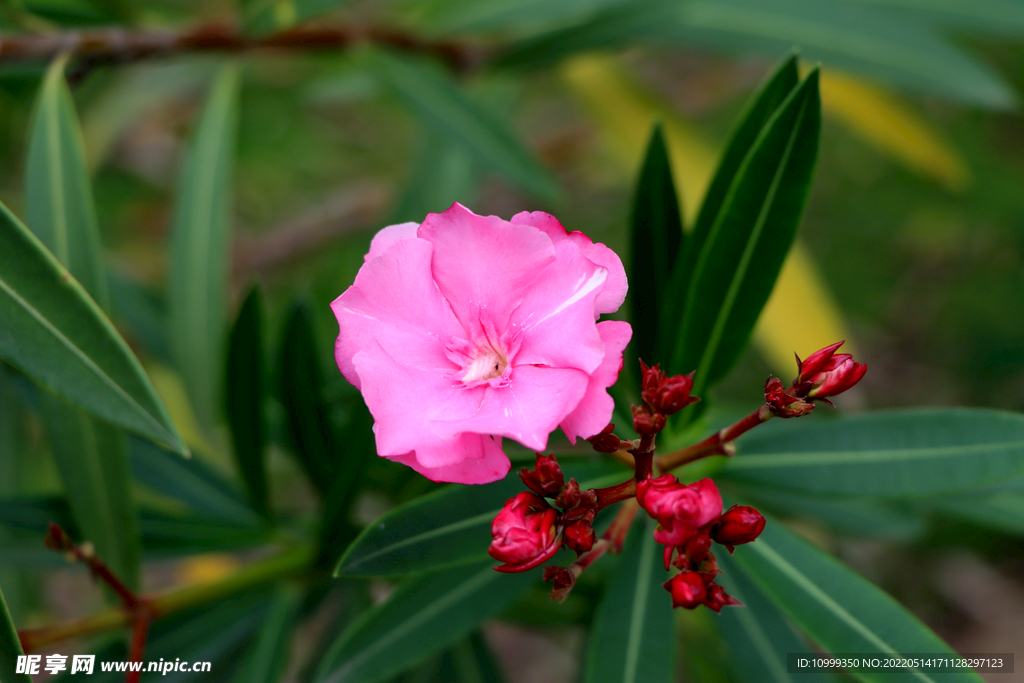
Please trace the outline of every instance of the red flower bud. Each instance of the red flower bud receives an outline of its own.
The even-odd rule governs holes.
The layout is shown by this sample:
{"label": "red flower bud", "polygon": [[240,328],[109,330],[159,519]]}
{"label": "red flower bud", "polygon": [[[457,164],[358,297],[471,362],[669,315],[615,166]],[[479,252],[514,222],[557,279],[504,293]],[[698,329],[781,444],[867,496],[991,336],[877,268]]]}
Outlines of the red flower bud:
{"label": "red flower bud", "polygon": [[503,572],[522,572],[540,565],[555,555],[561,547],[561,539],[557,529],[557,511],[542,498],[530,492],[522,492],[507,501],[492,523],[492,542],[488,550],[491,557],[505,564],[494,569]]}
{"label": "red flower bud", "polygon": [[688,609],[693,609],[703,603],[707,595],[703,579],[695,572],[684,570],[667,581],[662,585],[672,596],[673,608],[682,607]]}
{"label": "red flower bud", "polygon": [[752,542],[757,538],[764,529],[766,521],[759,511],[752,507],[739,505],[734,505],[719,518],[719,522],[712,533],[715,541],[726,546],[732,553],[732,546]]}
{"label": "red flower bud", "polygon": [[814,353],[802,362],[797,357],[799,372],[795,385],[801,385],[801,394],[811,398],[823,399],[843,393],[860,381],[866,372],[866,365],[856,363],[850,354],[836,354],[835,351],[845,342],[839,342]]}
{"label": "red flower bud", "polygon": [[641,368],[641,397],[644,402],[653,406],[656,402],[662,384],[666,378],[665,373],[660,370],[660,363],[649,368],[641,358],[640,362]]}
{"label": "red flower bud", "polygon": [[701,400],[690,396],[693,384],[694,371],[686,375],[678,375],[666,378],[662,383],[655,400],[652,404],[656,411],[665,415],[672,415],[688,405]]}
{"label": "red flower bud", "polygon": [[521,469],[519,475],[524,484],[531,490],[540,496],[553,497],[557,495],[564,485],[564,477],[554,455],[546,456],[536,452],[536,463],[533,470]]}
{"label": "red flower bud", "polygon": [[712,582],[706,588],[706,595],[703,604],[717,613],[720,613],[722,607],[727,605],[742,606],[742,603],[727,594],[721,586]]}
{"label": "red flower bud", "polygon": [[603,453],[612,453],[620,449],[621,441],[613,432],[615,425],[610,423],[602,432],[589,439],[595,451]]}
{"label": "red flower bud", "polygon": [[576,575],[568,568],[556,566],[545,567],[543,577],[544,581],[553,584],[551,595],[553,600],[563,601],[574,586]]}
{"label": "red flower bud", "polygon": [[581,496],[580,489],[577,481],[572,477],[569,482],[560,491],[555,499],[555,504],[565,510],[571,509],[576,507],[580,504]]}
{"label": "red flower bud", "polygon": [[655,532],[655,539],[663,545],[680,547],[697,534],[697,530],[721,515],[722,507],[721,497],[713,481],[709,479],[704,479],[689,485],[680,484],[672,474],[665,474],[653,479],[649,478],[638,482],[636,498],[641,507],[645,509],[651,517],[659,522],[659,527]]}
{"label": "red flower bud", "polygon": [[662,430],[666,424],[666,417],[659,413],[652,413],[645,405],[644,407],[632,406],[633,423],[634,429],[640,436],[653,436]]}
{"label": "red flower bud", "polygon": [[565,527],[564,534],[564,543],[567,548],[571,550],[576,551],[578,555],[591,550],[596,540],[596,536],[590,520],[586,518],[581,518],[571,523]]}
{"label": "red flower bud", "polygon": [[698,565],[703,562],[709,556],[709,552],[712,544],[711,538],[705,533],[701,533],[688,540],[681,550],[682,554],[684,554],[693,565]]}
{"label": "red flower bud", "polygon": [[770,376],[765,385],[765,397],[766,403],[773,415],[784,418],[800,417],[810,412],[814,407],[813,403],[808,402],[787,393],[781,380]]}

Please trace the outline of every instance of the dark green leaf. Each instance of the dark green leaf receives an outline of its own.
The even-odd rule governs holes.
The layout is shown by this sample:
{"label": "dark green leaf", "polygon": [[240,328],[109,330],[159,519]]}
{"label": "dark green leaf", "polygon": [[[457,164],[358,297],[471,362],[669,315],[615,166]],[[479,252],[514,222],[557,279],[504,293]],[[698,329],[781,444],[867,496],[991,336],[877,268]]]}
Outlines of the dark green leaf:
{"label": "dark green leaf", "polygon": [[730,652],[731,667],[742,683],[828,683],[834,679],[821,672],[811,671],[793,674],[787,672],[787,653],[808,651],[808,646],[804,643],[779,611],[761,591],[743,575],[726,552],[718,552],[716,557],[723,573],[715,579],[729,594],[743,603],[743,607],[725,607],[715,621]]}
{"label": "dark green leaf", "polygon": [[325,377],[311,314],[305,304],[297,304],[286,319],[278,354],[277,368],[281,399],[285,412],[285,427],[287,440],[300,464],[314,486],[323,496],[327,495],[338,467],[336,458],[342,451],[340,439],[330,419],[330,409],[324,398]]}
{"label": "dark green leaf", "polygon": [[432,135],[428,135],[418,160],[405,190],[399,199],[393,217],[388,223],[398,223],[410,221],[421,222],[428,213],[435,213],[444,211],[457,201],[468,206],[473,203],[481,181],[479,163],[468,149],[447,139]]}
{"label": "dark green leaf", "polygon": [[684,3],[673,0],[651,0],[640,5],[622,2],[582,23],[532,38],[510,49],[497,61],[500,66],[542,68],[578,52],[619,48],[634,44],[692,47],[698,45],[734,52],[776,55],[795,46],[810,59],[821,60],[829,67],[836,67],[886,81],[903,88],[997,108],[1011,108],[1017,98],[1005,81],[983,64],[949,43],[930,22],[898,16],[855,3],[820,3],[808,0],[694,0]]}
{"label": "dark green leaf", "polygon": [[265,452],[267,437],[265,362],[263,343],[263,311],[262,296],[258,287],[254,287],[244,301],[229,337],[227,366],[226,409],[237,464],[247,487],[251,506],[265,518],[271,517],[265,460]]}
{"label": "dark green leaf", "polygon": [[214,551],[225,552],[234,548],[248,548],[266,544],[272,540],[266,530],[261,526],[233,524],[222,521],[212,521],[206,518],[192,515],[172,514],[159,511],[143,509],[141,513],[142,544],[147,553],[174,556]]}
{"label": "dark green leaf", "polygon": [[316,680],[325,683],[372,683],[387,679],[465,636],[486,619],[513,601],[531,583],[539,579],[539,573],[503,574],[493,570],[493,560],[482,564],[468,565],[457,570],[410,578],[403,582],[387,601],[367,612],[340,635],[321,664]]}
{"label": "dark green leaf", "polygon": [[452,647],[442,659],[441,670],[442,680],[450,680],[462,683],[503,683],[505,679],[501,673],[499,665],[491,652],[480,631],[475,631],[470,637]]}
{"label": "dark green leaf", "polygon": [[905,410],[865,414],[808,424],[781,425],[769,434],[752,433],[739,442],[739,455],[728,463],[719,475],[747,485],[770,486],[817,495],[909,497],[968,490],[1024,473],[1024,415],[974,408]]}
{"label": "dark green leaf", "polygon": [[523,189],[540,198],[551,200],[557,196],[558,190],[550,176],[507,126],[465,94],[448,74],[430,63],[381,51],[375,51],[367,55],[369,67],[409,108],[439,135],[448,137],[471,152],[483,163],[492,168]]}
{"label": "dark green leaf", "polygon": [[68,58],[63,57],[56,60],[48,69],[36,101],[27,153],[25,195],[26,223],[54,255],[71,273],[101,307],[107,308],[108,294],[100,250],[100,239],[81,131],[72,98],[64,79],[64,67]]}
{"label": "dark green leaf", "polygon": [[287,662],[296,619],[301,605],[302,593],[297,587],[285,584],[278,588],[271,602],[267,615],[260,628],[255,642],[249,650],[248,656],[239,669],[235,679],[239,683],[276,683],[280,680]]}
{"label": "dark green leaf", "polygon": [[[753,147],[759,135],[772,115],[791,92],[797,87],[799,80],[796,55],[791,55],[781,62],[749,101],[730,135],[718,166],[706,192],[693,228],[687,235],[683,257],[677,263],[672,272],[670,289],[673,293],[670,323],[665,332],[674,336],[678,333],[689,287],[698,259],[725,201],[730,187],[748,153]],[[681,367],[672,371],[684,371]]]}
{"label": "dark green leaf", "polygon": [[909,20],[931,21],[958,32],[975,31],[1001,35],[1020,35],[1024,30],[1024,5],[1014,0],[986,0],[982,3],[971,0],[949,0],[939,3],[917,0],[853,0],[857,2],[889,11],[895,16]]}
{"label": "dark green leaf", "polygon": [[656,523],[648,518],[647,524],[635,524],[624,547],[618,567],[613,575],[598,607],[586,652],[583,677],[584,683],[669,683],[673,682],[675,630],[670,595],[660,586],[668,577],[662,562],[662,548],[654,541],[653,534]]}
{"label": "dark green leaf", "polygon": [[224,376],[223,357],[227,311],[227,279],[234,152],[238,110],[239,68],[229,63],[217,76],[192,138],[178,185],[170,243],[169,308],[170,339],[173,354],[201,423],[208,427],[217,422],[220,414],[220,384]]}
{"label": "dark green leaf", "polygon": [[[788,619],[826,650],[833,653],[876,653],[882,655],[896,655],[906,653],[934,653],[938,656],[956,657],[956,653],[891,597],[835,559],[799,538],[774,519],[769,519],[765,530],[755,542],[737,548],[734,558],[746,577],[769,597]],[[870,682],[909,682],[980,683],[982,679],[974,672],[932,674],[921,670],[874,670],[854,674],[858,679]]]}
{"label": "dark green leaf", "polygon": [[562,0],[558,2],[543,0],[436,0],[432,2],[417,3],[416,10],[422,23],[432,31],[443,33],[490,31],[529,33],[542,29],[550,29],[570,23],[578,22],[606,6],[619,4],[624,0]]}
{"label": "dark green leaf", "polygon": [[960,496],[956,497],[943,496],[922,502],[921,507],[924,511],[936,511],[944,516],[965,520],[978,525],[1024,537],[1024,493],[1007,491],[991,494],[981,497]]}
{"label": "dark green leaf", "polygon": [[347,3],[349,0],[242,0],[243,27],[247,33],[258,35],[281,31],[297,24],[327,13]]}
{"label": "dark green leaf", "polygon": [[87,412],[186,454],[188,450],[173,424],[140,364],[107,318],[78,282],[4,206],[0,204],[0,273],[0,357],[27,374],[40,384]]}
{"label": "dark green leaf", "polygon": [[156,492],[184,503],[198,512],[217,520],[242,526],[259,526],[259,519],[236,488],[198,458],[185,460],[139,439],[129,439],[129,450],[133,475],[141,483]]}
{"label": "dark green leaf", "polygon": [[0,590],[0,680],[21,683],[31,683],[32,679],[29,675],[16,673],[17,657],[24,654],[16,629],[10,616],[2,590]]}
{"label": "dark green leaf", "polygon": [[735,175],[694,267],[672,367],[696,371],[693,393],[701,397],[707,388],[723,377],[740,356],[777,277],[796,232],[809,191],[816,161],[820,124],[820,102],[817,71],[812,71],[798,88],[791,92],[765,125]]}
{"label": "dark green leaf", "polygon": [[[499,482],[478,486],[448,486],[397,507],[366,527],[340,559],[335,572],[335,576],[385,576],[443,569],[486,558],[492,521],[507,499],[526,488],[514,474]],[[618,483],[630,475],[618,465],[593,463],[588,466],[573,466],[566,476],[575,476],[584,490]]]}
{"label": "dark green leaf", "polygon": [[664,350],[656,345],[658,338],[665,338],[668,332],[663,312],[675,294],[668,289],[670,277],[683,246],[683,228],[672,176],[671,165],[662,128],[659,124],[653,130],[637,185],[631,219],[631,256],[629,286],[629,296],[633,329],[633,357],[643,359],[649,366],[662,361]]}

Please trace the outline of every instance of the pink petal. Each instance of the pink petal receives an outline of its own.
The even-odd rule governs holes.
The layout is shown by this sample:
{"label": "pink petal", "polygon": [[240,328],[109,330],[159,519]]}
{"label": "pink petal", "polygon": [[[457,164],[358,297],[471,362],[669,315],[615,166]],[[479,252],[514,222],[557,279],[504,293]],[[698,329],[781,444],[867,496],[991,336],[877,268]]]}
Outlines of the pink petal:
{"label": "pink petal", "polygon": [[442,422],[440,418],[432,426],[438,433],[443,429],[449,433],[470,432],[498,435],[514,439],[532,450],[544,450],[547,446],[548,436],[577,405],[586,390],[588,379],[586,373],[574,369],[527,366],[517,366],[513,371],[507,386],[497,388],[489,386],[478,387],[484,396],[477,412],[471,416]]}
{"label": "pink petal", "polygon": [[616,253],[602,243],[595,243],[583,233],[578,231],[568,233],[559,221],[553,216],[544,212],[520,212],[512,217],[510,223],[517,224],[532,225],[547,234],[556,245],[563,240],[568,239],[577,245],[585,256],[593,262],[607,270],[608,274],[604,287],[595,301],[595,314],[614,313],[625,301],[628,285],[623,263]]}
{"label": "pink petal", "polygon": [[499,332],[505,329],[510,314],[522,299],[530,282],[548,264],[555,260],[555,251],[550,239],[539,230],[526,226],[515,226],[495,216],[478,216],[456,202],[442,214],[429,214],[418,230],[418,236],[432,243],[435,247],[432,268],[434,281],[471,338],[475,337],[485,317]]}
{"label": "pink petal", "polygon": [[556,245],[556,260],[541,272],[529,287],[522,302],[512,314],[509,327],[521,329],[522,343],[513,363],[517,366],[525,364],[575,368],[590,373],[597,369],[605,353],[604,345],[595,325],[594,300],[603,287],[608,272],[582,255],[578,247],[566,239]]}
{"label": "pink petal", "polygon": [[[501,446],[501,439],[478,434],[462,433],[451,439],[399,456],[389,456],[392,460],[407,465],[435,482],[451,482],[465,484],[484,484],[504,479],[510,468],[510,462],[503,452]],[[459,459],[451,464],[432,466],[423,463],[436,461],[436,450],[441,450],[457,454]]]}
{"label": "pink petal", "polygon": [[559,425],[574,445],[577,437],[588,438],[598,433],[609,424],[614,408],[614,401],[606,390],[616,382],[623,363],[623,352],[632,335],[631,325],[621,321],[604,321],[597,324],[597,329],[605,345],[605,355],[599,368],[590,375],[586,391],[576,408]]}
{"label": "pink petal", "polygon": [[377,341],[392,357],[401,358],[406,365],[450,370],[455,367],[445,354],[444,345],[448,338],[464,333],[431,279],[432,245],[422,239],[403,239],[395,241],[378,256],[365,263],[360,270],[353,285],[331,304],[339,323],[340,332],[335,349],[336,360],[343,375],[358,388],[362,388],[352,360],[356,353]]}
{"label": "pink petal", "polygon": [[364,262],[367,262],[380,255],[397,240],[415,238],[419,224],[410,222],[386,227],[380,230],[372,239],[369,251],[364,257]]}

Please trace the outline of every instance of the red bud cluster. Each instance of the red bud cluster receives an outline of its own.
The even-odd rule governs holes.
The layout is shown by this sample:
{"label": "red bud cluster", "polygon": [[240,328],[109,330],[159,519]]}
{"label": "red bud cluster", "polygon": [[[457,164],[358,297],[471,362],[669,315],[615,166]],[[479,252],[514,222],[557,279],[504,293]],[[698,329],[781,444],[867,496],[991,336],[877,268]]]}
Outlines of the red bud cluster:
{"label": "red bud cluster", "polygon": [[765,399],[770,411],[776,416],[785,418],[798,417],[808,413],[813,409],[815,400],[823,400],[829,404],[828,397],[835,396],[848,390],[861,380],[866,372],[866,365],[854,362],[851,354],[836,354],[837,349],[845,342],[841,341],[815,352],[802,361],[797,355],[798,376],[787,390],[779,379],[770,377],[765,386]]}
{"label": "red bud cluster", "polygon": [[527,470],[524,466],[519,473],[520,478],[527,487],[539,496],[550,497],[558,495],[564,484],[564,476],[560,467],[553,455],[547,456],[537,453],[535,466],[533,470]]}
{"label": "red bud cluster", "polygon": [[613,453],[621,448],[622,442],[613,432],[616,425],[610,424],[598,434],[588,439],[595,451],[602,453]]}

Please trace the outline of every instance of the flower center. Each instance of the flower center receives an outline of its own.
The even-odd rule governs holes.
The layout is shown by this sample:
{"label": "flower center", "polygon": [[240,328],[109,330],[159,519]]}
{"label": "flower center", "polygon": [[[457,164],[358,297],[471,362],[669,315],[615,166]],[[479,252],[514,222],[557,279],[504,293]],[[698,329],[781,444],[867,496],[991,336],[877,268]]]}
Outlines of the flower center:
{"label": "flower center", "polygon": [[468,364],[464,366],[465,372],[461,379],[466,383],[471,383],[487,381],[502,377],[508,365],[508,360],[503,353],[492,348],[489,344],[485,344],[473,353]]}

